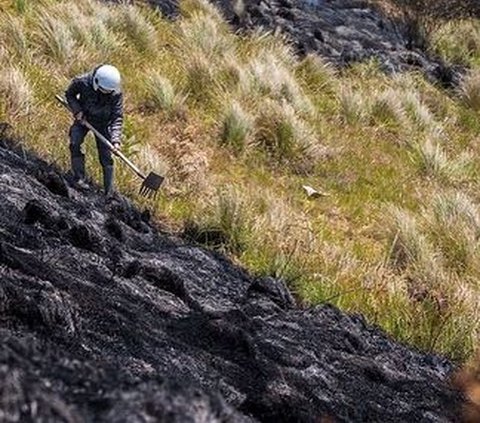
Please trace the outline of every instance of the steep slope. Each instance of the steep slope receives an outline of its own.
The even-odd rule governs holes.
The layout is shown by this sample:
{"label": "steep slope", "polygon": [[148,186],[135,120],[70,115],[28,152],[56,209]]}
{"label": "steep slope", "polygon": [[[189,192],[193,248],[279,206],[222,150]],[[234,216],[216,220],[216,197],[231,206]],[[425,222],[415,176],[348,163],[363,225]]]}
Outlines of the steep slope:
{"label": "steep slope", "polygon": [[340,422],[437,422],[456,421],[461,396],[446,384],[453,365],[441,357],[420,353],[394,342],[377,328],[368,326],[360,316],[349,316],[328,305],[307,309],[299,309],[280,280],[253,278],[218,254],[187,244],[158,230],[145,212],[141,213],[122,197],[107,205],[94,189],[83,194],[69,187],[64,176],[52,167],[18,147],[12,148],[4,126],[0,147],[0,278],[0,420],[11,422],[46,421],[82,422],[87,421],[146,422],[161,421],[228,421],[317,422],[326,415]]}

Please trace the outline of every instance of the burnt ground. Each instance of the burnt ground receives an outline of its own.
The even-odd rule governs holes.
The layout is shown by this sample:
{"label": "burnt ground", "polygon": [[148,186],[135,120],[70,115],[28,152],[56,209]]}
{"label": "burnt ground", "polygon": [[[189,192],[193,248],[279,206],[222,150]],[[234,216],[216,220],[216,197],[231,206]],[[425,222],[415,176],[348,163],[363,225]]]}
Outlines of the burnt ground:
{"label": "burnt ground", "polygon": [[367,324],[360,315],[348,315],[329,305],[300,309],[280,280],[255,278],[222,256],[158,230],[149,219],[149,213],[137,210],[127,199],[119,197],[107,205],[96,188],[82,193],[70,187],[66,176],[20,147],[12,147],[5,132],[0,137],[0,378],[0,422],[210,422],[457,422],[461,395],[447,384],[454,366],[445,358],[416,351],[396,342],[377,328]]}
{"label": "burnt ground", "polygon": [[[389,74],[407,71],[420,71],[432,82],[447,88],[455,87],[461,79],[464,69],[444,62],[433,54],[421,26],[410,18],[392,17],[373,5],[374,1],[360,0],[209,0],[220,8],[226,18],[237,31],[249,31],[261,28],[270,32],[279,32],[287,36],[299,55],[314,53],[318,54],[328,62],[340,68],[356,63],[373,59],[377,60],[381,69]],[[159,8],[168,16],[176,16],[178,0],[148,0],[149,3]]]}

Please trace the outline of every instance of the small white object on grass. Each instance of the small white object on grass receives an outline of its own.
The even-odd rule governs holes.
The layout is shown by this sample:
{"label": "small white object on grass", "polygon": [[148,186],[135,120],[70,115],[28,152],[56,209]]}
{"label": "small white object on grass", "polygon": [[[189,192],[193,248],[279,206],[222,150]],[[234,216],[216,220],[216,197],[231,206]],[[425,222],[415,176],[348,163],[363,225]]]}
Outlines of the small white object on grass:
{"label": "small white object on grass", "polygon": [[321,192],[311,187],[311,186],[304,185],[302,186],[306,193],[308,197],[315,198],[316,198],[323,196],[329,196],[330,194],[323,192]]}

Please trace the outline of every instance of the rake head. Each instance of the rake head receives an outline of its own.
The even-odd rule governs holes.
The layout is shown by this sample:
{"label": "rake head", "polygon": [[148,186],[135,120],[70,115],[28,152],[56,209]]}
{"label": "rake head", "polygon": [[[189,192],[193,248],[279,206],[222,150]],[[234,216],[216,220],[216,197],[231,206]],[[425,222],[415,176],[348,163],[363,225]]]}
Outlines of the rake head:
{"label": "rake head", "polygon": [[140,189],[140,195],[144,196],[148,198],[155,198],[158,192],[158,190],[164,181],[164,177],[154,173],[155,172],[150,172],[146,178],[145,178],[143,183]]}

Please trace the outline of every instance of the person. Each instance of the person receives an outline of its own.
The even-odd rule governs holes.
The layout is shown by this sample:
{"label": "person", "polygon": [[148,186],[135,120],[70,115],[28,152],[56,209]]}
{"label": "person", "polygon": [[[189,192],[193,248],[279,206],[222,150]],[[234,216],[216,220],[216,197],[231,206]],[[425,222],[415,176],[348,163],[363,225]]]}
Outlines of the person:
{"label": "person", "polygon": [[[104,64],[97,67],[90,72],[73,78],[65,93],[66,99],[74,116],[75,120],[69,131],[71,160],[71,167],[74,179],[78,187],[83,188],[87,186],[85,179],[85,157],[82,151],[82,143],[89,130],[82,124],[83,118],[87,121],[104,136],[110,141],[115,149],[120,149],[123,121],[123,96],[121,86],[121,75],[117,68],[108,64]],[[103,185],[105,195],[109,197],[113,194],[114,184],[114,165],[111,150],[101,140],[96,137],[96,142],[99,158],[103,173]]]}

